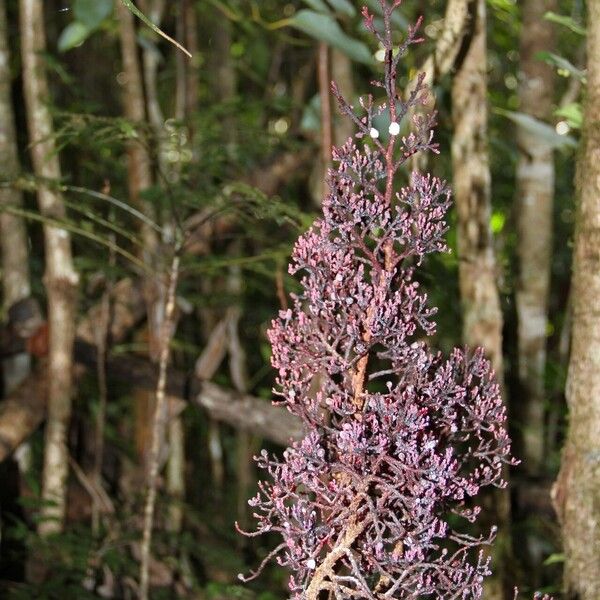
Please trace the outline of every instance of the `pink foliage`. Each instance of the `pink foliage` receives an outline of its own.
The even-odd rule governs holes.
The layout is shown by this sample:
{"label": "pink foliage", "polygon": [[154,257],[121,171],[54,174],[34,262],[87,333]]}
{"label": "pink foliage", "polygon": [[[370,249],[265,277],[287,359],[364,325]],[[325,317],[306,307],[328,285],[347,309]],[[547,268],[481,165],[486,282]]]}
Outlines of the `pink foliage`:
{"label": "pink foliage", "polygon": [[258,524],[255,535],[276,531],[284,540],[269,556],[291,571],[289,586],[293,600],[316,599],[323,590],[332,598],[481,598],[483,578],[491,572],[482,548],[494,540],[494,529],[481,536],[472,532],[480,510],[474,499],[484,486],[503,487],[502,469],[512,461],[499,387],[481,349],[471,353],[456,348],[448,359],[430,350],[424,339],[435,332],[434,313],[413,274],[427,253],[447,251],[444,238],[450,193],[444,181],[414,172],[407,187],[393,188],[395,175],[415,152],[438,150],[432,140],[435,115],[413,117],[412,133],[391,136],[385,145],[374,130],[373,118],[387,110],[393,123],[399,123],[428,98],[422,76],[405,102],[395,87],[398,61],[410,45],[419,41],[415,26],[397,52],[392,40],[390,16],[399,3],[382,0],[384,31],[377,32],[372,15],[364,8],[365,26],[376,35],[386,52],[385,75],[377,84],[385,93],[380,104],[371,97],[363,98],[358,112],[332,87],[342,111],[357,123],[357,135],[332,153],[337,167],[329,172],[330,192],[323,204],[323,215],[295,244],[290,272],[301,276],[302,294],[293,297],[293,308],[281,312],[269,331],[280,401],[306,424],[306,436],[277,459],[263,451],[256,461],[270,476],[251,501]]}

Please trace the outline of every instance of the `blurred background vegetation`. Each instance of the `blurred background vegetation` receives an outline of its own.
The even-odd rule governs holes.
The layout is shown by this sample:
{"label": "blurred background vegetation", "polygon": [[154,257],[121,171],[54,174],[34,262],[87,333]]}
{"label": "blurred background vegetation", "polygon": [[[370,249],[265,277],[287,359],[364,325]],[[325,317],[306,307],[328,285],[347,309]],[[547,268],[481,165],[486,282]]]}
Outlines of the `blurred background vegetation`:
{"label": "blurred background vegetation", "polygon": [[[157,499],[149,573],[151,598],[284,598],[287,578],[276,565],[250,586],[238,586],[236,575],[258,565],[269,540],[249,541],[236,533],[233,523],[250,524],[247,498],[255,493],[257,476],[251,458],[262,446],[280,452],[276,438],[207,407],[200,398],[214,388],[231,400],[247,394],[269,406],[274,378],[265,329],[297,285],[286,270],[293,242],[318,214],[326,168],[327,130],[336,144],[353,134],[331,103],[332,117],[323,108],[323,82],[334,78],[351,102],[369,91],[372,74],[381,68],[379,51],[361,24],[359,3],[352,0],[147,0],[136,3],[145,16],[192,52],[191,59],[114,0],[47,0],[41,3],[47,42],[40,57],[50,88],[42,103],[51,111],[53,154],[61,159],[59,178],[50,181],[31,160],[31,148],[43,137],[34,135],[24,89],[22,12],[31,0],[1,1],[7,26],[1,33],[11,58],[0,83],[11,95],[12,116],[4,108],[0,119],[14,119],[18,167],[0,172],[2,190],[16,190],[22,201],[2,196],[3,210],[25,226],[29,292],[3,300],[3,418],[17,435],[0,463],[0,596],[8,598],[137,598],[145,488],[152,451],[152,407],[165,325],[172,335],[166,399],[170,414],[158,457]],[[516,294],[519,284],[519,206],[516,181],[520,127],[553,151],[555,173],[551,229],[552,245],[541,397],[543,457],[535,469],[516,468],[510,475],[510,580],[525,593],[540,588],[560,595],[563,558],[559,528],[550,500],[550,488],[558,472],[566,425],[565,382],[569,356],[571,259],[575,212],[575,162],[582,119],[581,90],[585,85],[585,8],[582,0],[558,0],[544,18],[553,30],[554,44],[535,56],[552,75],[552,111],[543,118],[524,113],[518,89],[522,81],[523,3],[515,0],[487,0],[487,138],[491,175],[491,229],[502,317],[505,390],[516,454],[522,457],[528,426],[528,391],[520,376]],[[10,400],[19,397],[19,382],[43,381],[47,349],[42,341],[48,295],[43,229],[55,225],[69,232],[78,284],[72,319],[77,322],[72,400],[64,437],[69,470],[64,486],[64,515],[43,512],[54,500],[43,494],[46,445],[43,402],[13,423]],[[428,260],[422,278],[432,304],[439,307],[437,333],[430,344],[446,352],[463,341],[456,214],[452,211],[448,236],[453,252]],[[405,0],[396,24],[400,40],[408,24],[423,16],[425,40],[402,61],[402,84],[407,85],[434,51],[444,28],[445,0]],[[432,80],[441,155],[429,158],[428,170],[452,182],[452,70]],[[28,298],[42,308],[32,334],[16,335],[22,315],[9,308]],[[165,315],[165,287],[174,253],[181,256],[174,316]],[[40,187],[51,189],[64,202],[64,212],[55,218],[35,203]],[[39,522],[49,518],[57,524],[48,531]]]}

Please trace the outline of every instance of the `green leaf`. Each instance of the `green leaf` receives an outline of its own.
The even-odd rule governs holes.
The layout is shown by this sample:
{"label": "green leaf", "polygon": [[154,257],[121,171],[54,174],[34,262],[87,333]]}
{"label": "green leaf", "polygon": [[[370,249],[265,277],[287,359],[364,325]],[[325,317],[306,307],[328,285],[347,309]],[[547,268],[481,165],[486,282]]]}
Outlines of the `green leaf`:
{"label": "green leaf", "polygon": [[553,553],[544,561],[543,566],[547,566],[559,563],[563,563],[565,560],[565,554],[561,553]]}
{"label": "green leaf", "polygon": [[170,42],[191,58],[192,56],[190,52],[178,42],[165,33],[158,27],[135,6],[131,0],[121,0],[125,7],[147,25],[151,29],[156,33]]}
{"label": "green leaf", "polygon": [[585,72],[572,64],[569,60],[554,53],[544,51],[536,54],[536,58],[545,62],[550,65],[554,66],[567,72],[578,79],[584,83],[586,79]]}
{"label": "green leaf", "polygon": [[305,33],[314,38],[327,43],[339,50],[355,61],[371,65],[374,61],[371,53],[365,44],[347,35],[334,18],[328,15],[316,12],[311,10],[302,9],[290,20],[290,24]]}
{"label": "green leaf", "polygon": [[60,52],[64,52],[81,45],[89,36],[93,31],[80,21],[74,21],[68,25],[61,33],[58,40],[58,48]]}
{"label": "green leaf", "polygon": [[335,12],[350,17],[354,17],[356,14],[356,9],[354,5],[348,0],[328,0],[329,4],[331,5]]}
{"label": "green leaf", "polygon": [[320,12],[327,14],[330,14],[330,12],[323,0],[304,0],[304,2],[314,10]]}
{"label": "green leaf", "polygon": [[304,131],[315,132],[319,131],[321,124],[321,107],[320,98],[317,93],[305,106],[301,119],[300,128]]}
{"label": "green leaf", "polygon": [[583,115],[581,103],[574,102],[555,110],[554,115],[565,119],[570,127],[574,129],[581,129],[583,122]]}
{"label": "green leaf", "polygon": [[490,222],[490,226],[493,233],[496,234],[500,233],[503,229],[506,221],[506,217],[503,213],[499,212],[494,212],[491,217]]}
{"label": "green leaf", "polygon": [[549,148],[555,148],[557,149],[570,147],[573,148],[577,147],[577,142],[573,137],[566,135],[561,135],[557,133],[554,127],[527,114],[519,112],[507,111],[498,109],[497,112],[505,116],[528,132],[547,144]]}
{"label": "green leaf", "polygon": [[561,25],[569,29],[575,33],[579,35],[586,36],[586,30],[580,25],[574,21],[571,17],[558,14],[550,11],[549,11],[544,14],[544,19]]}
{"label": "green leaf", "polygon": [[111,15],[113,8],[113,0],[76,0],[74,6],[73,12],[76,20],[84,24],[91,30],[96,29],[105,19]]}

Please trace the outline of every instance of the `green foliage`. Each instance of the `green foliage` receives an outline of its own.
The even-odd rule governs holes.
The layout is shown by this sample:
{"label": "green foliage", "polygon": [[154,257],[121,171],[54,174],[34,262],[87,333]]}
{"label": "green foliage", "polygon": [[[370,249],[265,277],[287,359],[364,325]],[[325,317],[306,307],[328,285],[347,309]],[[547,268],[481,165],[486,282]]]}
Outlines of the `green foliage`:
{"label": "green foliage", "polygon": [[58,40],[58,47],[59,51],[64,52],[79,46],[91,35],[100,28],[104,21],[111,15],[113,8],[113,0],[75,0],[73,11],[75,18],[62,32]]}
{"label": "green foliage", "polygon": [[541,52],[537,54],[537,58],[557,68],[559,75],[570,76],[575,77],[584,83],[585,83],[586,79],[584,71],[574,66],[568,59],[551,52]]}
{"label": "green foliage", "polygon": [[78,21],[74,21],[65,28],[61,34],[58,41],[58,47],[61,52],[63,52],[79,46],[88,38],[92,31],[83,23]]}
{"label": "green foliage", "polygon": [[583,113],[581,104],[578,102],[574,102],[559,108],[554,112],[555,116],[564,118],[572,129],[581,129],[583,122]]}
{"label": "green foliage", "polygon": [[556,23],[565,27],[574,33],[580,36],[585,36],[587,31],[570,16],[561,15],[551,11],[545,12],[544,18],[552,22]]}
{"label": "green foliage", "polygon": [[503,115],[525,129],[528,133],[536,137],[550,148],[556,149],[577,148],[577,141],[570,136],[558,134],[555,128],[525,113],[497,109],[499,113]]}
{"label": "green foliage", "polygon": [[364,43],[346,34],[339,25],[334,16],[311,10],[304,9],[297,12],[291,20],[290,18],[290,24],[300,30],[314,38],[327,43],[343,52],[355,61],[367,64],[374,63],[372,54]]}
{"label": "green foliage", "polygon": [[104,20],[108,18],[112,13],[113,9],[113,0],[75,0],[73,8],[74,15],[76,19],[90,30],[94,30],[100,26]]}

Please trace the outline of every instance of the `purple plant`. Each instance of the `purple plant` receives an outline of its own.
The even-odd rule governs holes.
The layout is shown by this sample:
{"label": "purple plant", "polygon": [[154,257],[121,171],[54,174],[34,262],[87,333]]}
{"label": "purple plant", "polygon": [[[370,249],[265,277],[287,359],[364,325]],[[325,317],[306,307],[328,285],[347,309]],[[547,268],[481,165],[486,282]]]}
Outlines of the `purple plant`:
{"label": "purple plant", "polygon": [[[290,273],[302,273],[303,293],[293,298],[293,308],[280,313],[269,332],[279,395],[289,410],[303,420],[307,433],[303,440],[285,451],[281,461],[263,451],[256,461],[271,477],[251,501],[259,527],[251,536],[276,531],[284,540],[245,581],[255,578],[271,557],[291,571],[289,586],[293,600],[408,598],[480,598],[483,578],[491,572],[482,548],[493,541],[495,529],[480,537],[469,531],[480,510],[473,500],[483,486],[503,487],[502,467],[512,462],[499,387],[481,349],[471,354],[455,349],[448,360],[431,352],[422,338],[435,332],[434,313],[413,275],[427,253],[447,251],[444,239],[450,192],[443,180],[413,172],[409,185],[395,192],[394,179],[410,157],[421,151],[438,151],[432,140],[435,115],[413,116],[414,131],[401,138],[400,121],[428,98],[421,75],[407,101],[396,90],[398,60],[417,42],[418,21],[398,48],[393,43],[390,17],[401,1],[381,0],[384,28],[377,32],[373,15],[363,8],[364,23],[385,49],[384,79],[373,83],[385,92],[383,103],[364,97],[357,113],[331,85],[343,113],[355,121],[360,147],[352,139],[332,153],[337,167],[329,172],[330,191],[323,204],[323,216],[296,242]],[[386,110],[390,114],[389,141],[383,143],[372,121]]]}

